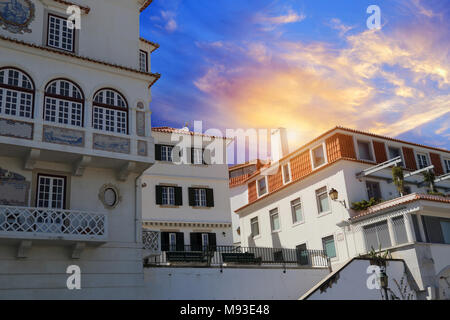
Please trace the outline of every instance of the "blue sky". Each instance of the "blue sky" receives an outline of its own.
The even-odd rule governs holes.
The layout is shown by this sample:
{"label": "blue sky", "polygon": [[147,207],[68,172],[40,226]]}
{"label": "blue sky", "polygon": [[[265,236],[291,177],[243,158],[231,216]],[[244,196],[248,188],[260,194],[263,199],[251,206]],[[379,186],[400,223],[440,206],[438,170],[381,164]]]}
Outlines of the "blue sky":
{"label": "blue sky", "polygon": [[[336,125],[340,125],[420,143],[450,149],[450,46],[449,31],[450,6],[447,0],[376,1],[350,0],[346,1],[254,0],[243,1],[233,0],[155,0],[141,15],[141,36],[160,44],[160,48],[152,54],[152,71],[162,73],[162,78],[152,87],[152,125],[180,127],[187,121],[202,120],[204,128],[273,128],[282,126],[288,128],[290,147],[295,148]],[[366,8],[374,3],[381,8],[382,30],[368,30]]]}

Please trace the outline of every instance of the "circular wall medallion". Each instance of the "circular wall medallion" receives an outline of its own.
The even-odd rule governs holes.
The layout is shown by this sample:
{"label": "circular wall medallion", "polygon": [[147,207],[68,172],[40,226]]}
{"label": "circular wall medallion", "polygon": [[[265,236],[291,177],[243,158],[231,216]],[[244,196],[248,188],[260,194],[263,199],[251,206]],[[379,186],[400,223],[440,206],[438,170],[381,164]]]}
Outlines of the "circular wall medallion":
{"label": "circular wall medallion", "polygon": [[111,184],[104,184],[100,190],[99,194],[99,198],[100,200],[107,209],[114,209],[121,201],[122,200],[120,194],[119,189],[115,186]]}
{"label": "circular wall medallion", "polygon": [[5,29],[13,33],[30,33],[33,31],[28,28],[31,23],[34,19],[35,15],[35,7],[31,0],[9,0],[5,1],[0,1],[0,25]]}

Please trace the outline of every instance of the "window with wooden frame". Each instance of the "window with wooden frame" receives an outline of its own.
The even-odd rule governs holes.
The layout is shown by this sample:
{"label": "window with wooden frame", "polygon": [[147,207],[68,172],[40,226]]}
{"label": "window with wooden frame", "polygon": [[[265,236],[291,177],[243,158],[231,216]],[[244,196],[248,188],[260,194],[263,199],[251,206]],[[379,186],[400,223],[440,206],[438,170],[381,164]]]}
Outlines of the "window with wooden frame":
{"label": "window with wooden frame", "polygon": [[68,124],[74,126],[83,127],[84,121],[84,96],[79,86],[69,80],[63,79],[58,79],[50,82],[46,87],[44,101],[44,120],[47,121],[62,124]]}
{"label": "window with wooden frame", "polygon": [[7,67],[0,69],[0,114],[24,118],[33,119],[34,105],[35,87],[30,77],[24,72],[18,69],[10,67]]}
{"label": "window with wooden frame", "polygon": [[73,52],[75,51],[75,29],[70,29],[68,26],[68,18],[58,16],[53,14],[48,14],[47,37],[47,46],[55,48],[66,51]]}
{"label": "window with wooden frame", "polygon": [[92,121],[94,129],[123,134],[128,134],[128,121],[129,117],[128,112],[128,106],[126,101],[122,94],[113,89],[101,89],[94,95],[93,110],[93,119]]}
{"label": "window with wooden frame", "polygon": [[156,187],[156,204],[158,205],[177,206],[181,206],[182,204],[182,189],[181,187],[173,186],[169,186],[159,185],[157,186]]}
{"label": "window with wooden frame", "polygon": [[148,54],[147,52],[143,50],[139,50],[139,55],[140,71],[144,72],[148,72]]}

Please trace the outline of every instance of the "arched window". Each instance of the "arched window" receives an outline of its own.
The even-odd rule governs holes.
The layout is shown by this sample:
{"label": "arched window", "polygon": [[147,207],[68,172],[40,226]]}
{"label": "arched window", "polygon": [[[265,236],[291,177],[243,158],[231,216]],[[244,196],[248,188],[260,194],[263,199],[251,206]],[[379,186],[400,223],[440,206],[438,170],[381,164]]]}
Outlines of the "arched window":
{"label": "arched window", "polygon": [[68,80],[62,79],[52,80],[46,87],[45,92],[44,121],[46,121],[63,124],[68,124],[74,126],[83,127],[84,111],[84,97],[80,88],[74,83]]}
{"label": "arched window", "polygon": [[15,68],[8,67],[0,69],[0,114],[15,116],[26,118],[33,118],[34,100],[35,89],[31,78],[22,71]]}
{"label": "arched window", "polygon": [[120,93],[112,89],[102,89],[94,95],[93,110],[93,128],[95,129],[124,134],[128,134],[128,107],[125,99]]}

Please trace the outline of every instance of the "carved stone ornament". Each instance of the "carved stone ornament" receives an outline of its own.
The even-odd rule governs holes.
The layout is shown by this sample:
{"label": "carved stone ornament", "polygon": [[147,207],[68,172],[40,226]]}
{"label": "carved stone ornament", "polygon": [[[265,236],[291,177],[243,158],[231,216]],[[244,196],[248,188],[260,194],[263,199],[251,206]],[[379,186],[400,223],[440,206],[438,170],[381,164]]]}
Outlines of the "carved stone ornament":
{"label": "carved stone ornament", "polygon": [[35,6],[31,0],[0,0],[0,25],[6,30],[12,33],[21,34],[27,33],[31,33],[32,31],[29,26],[35,17]]}
{"label": "carved stone ornament", "polygon": [[100,200],[103,204],[106,209],[113,209],[117,207],[117,206],[122,200],[119,190],[115,185],[111,184],[104,184],[101,188],[99,192],[98,196]]}

